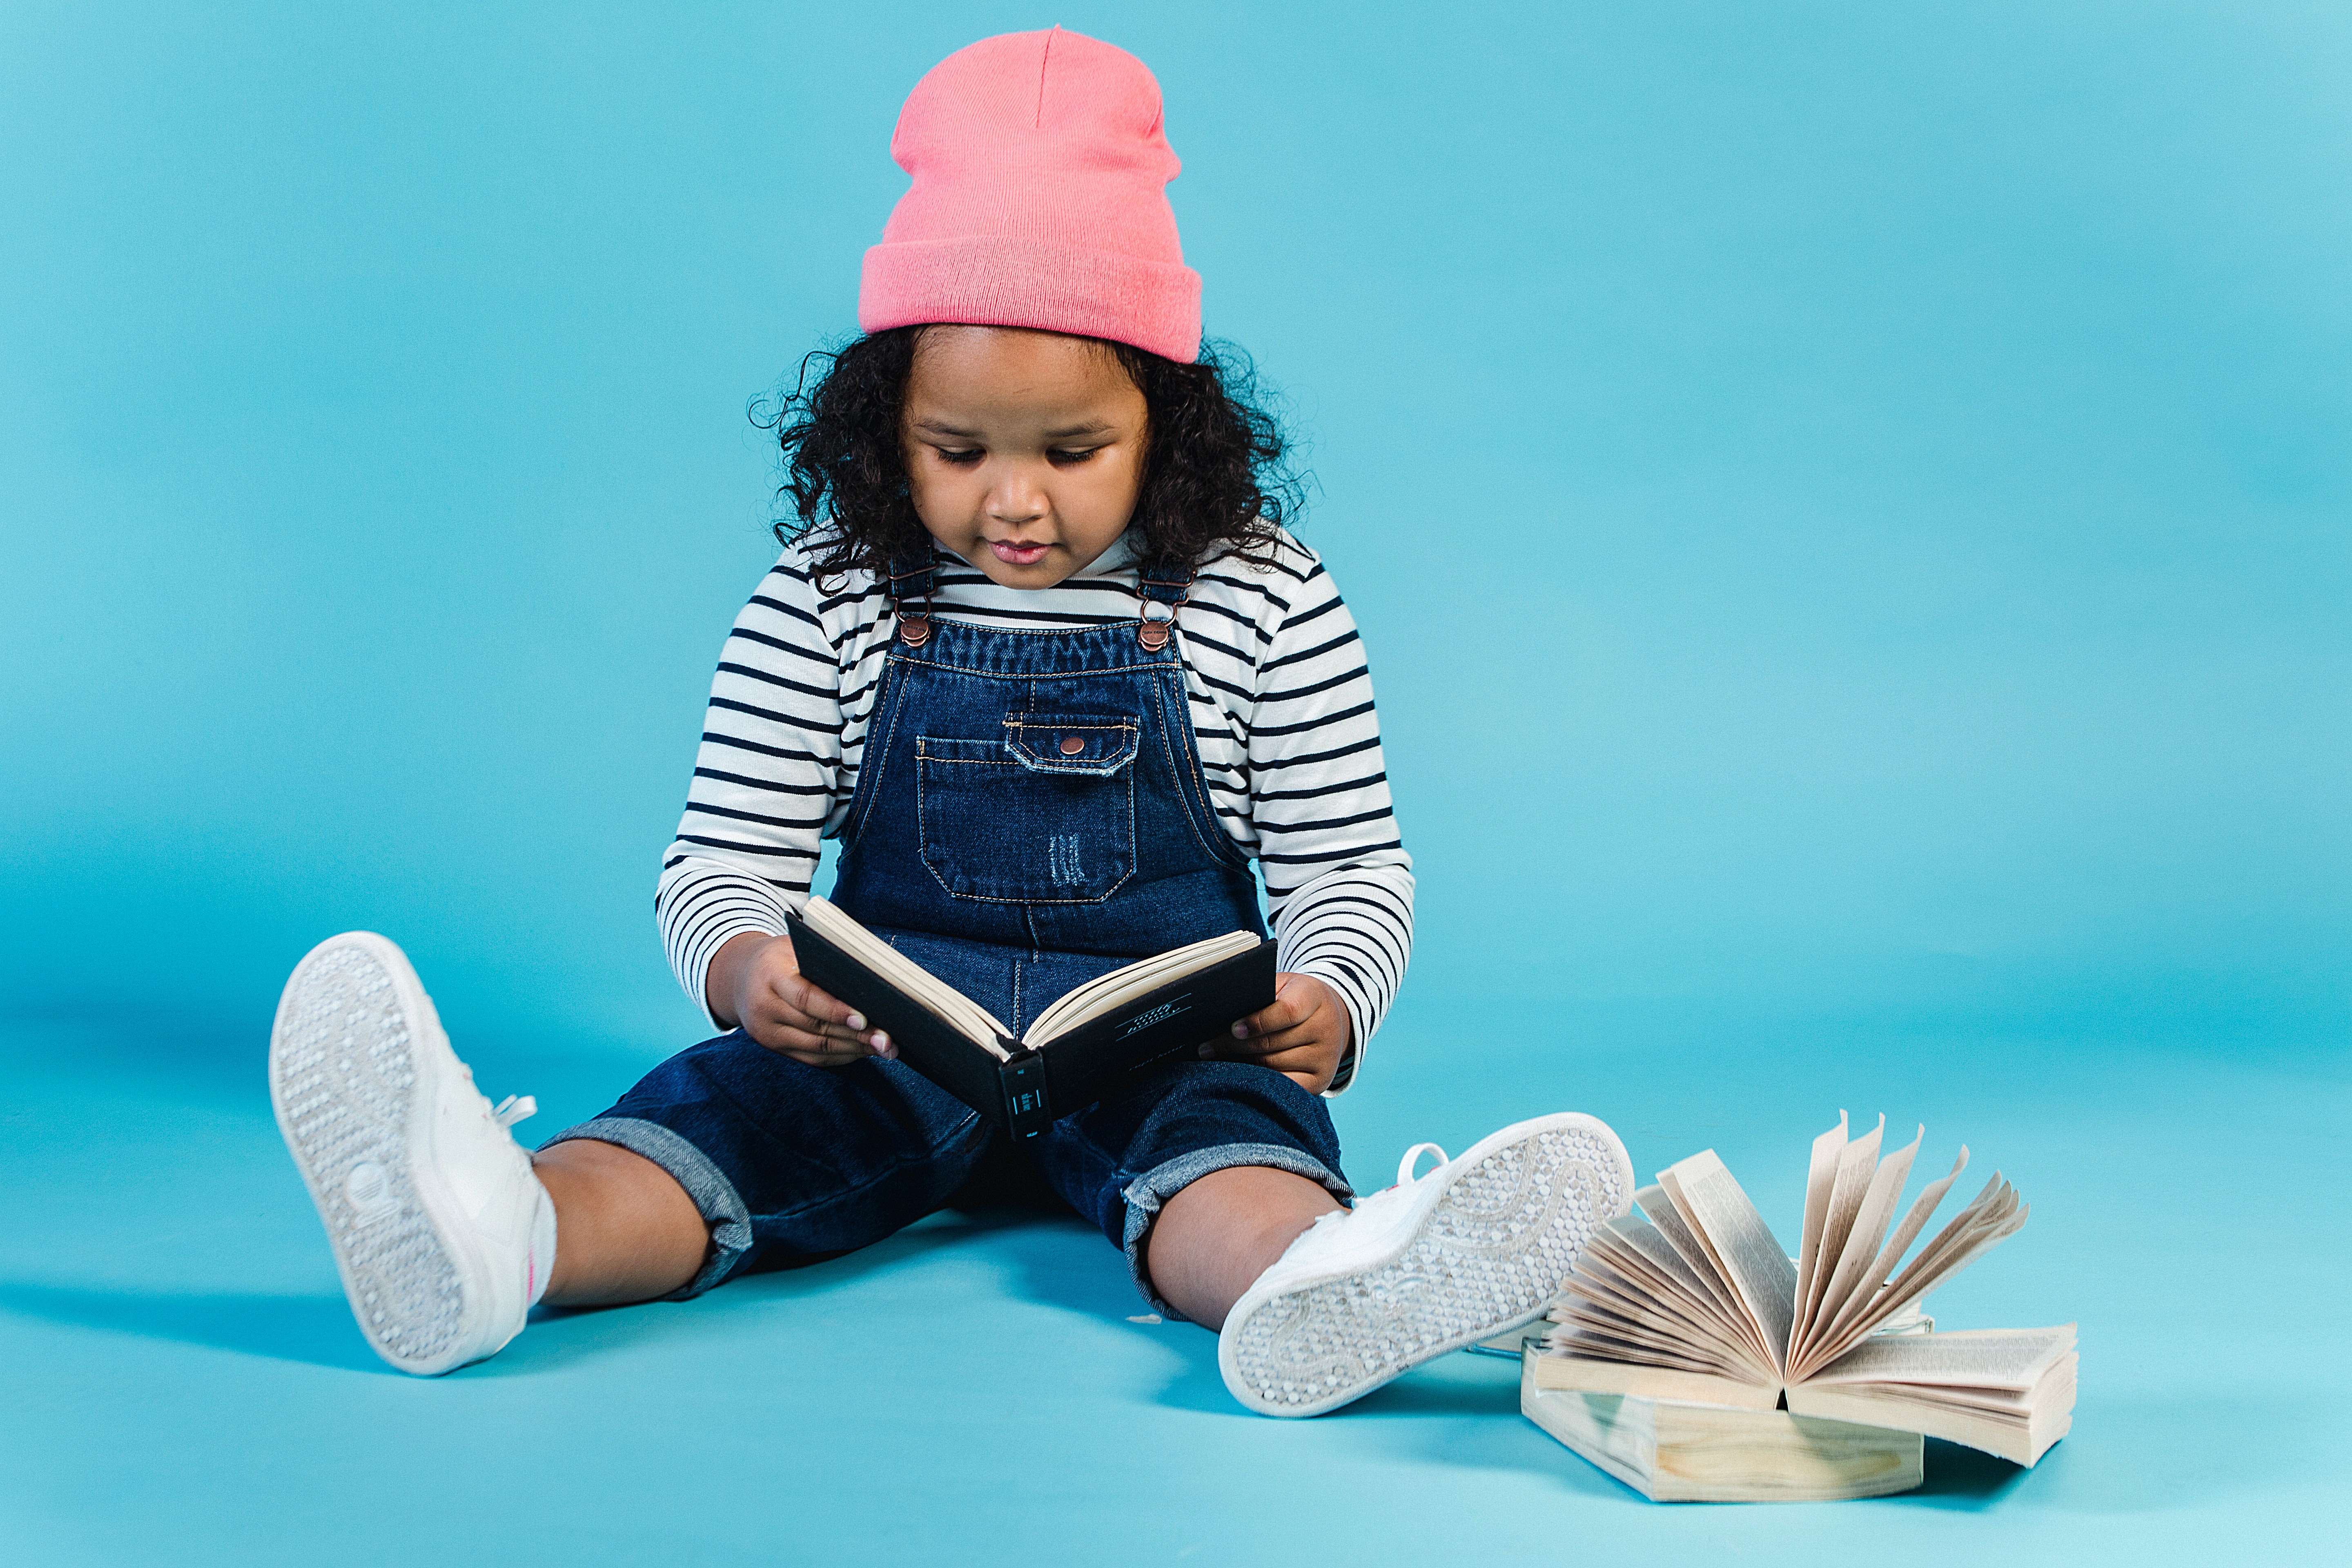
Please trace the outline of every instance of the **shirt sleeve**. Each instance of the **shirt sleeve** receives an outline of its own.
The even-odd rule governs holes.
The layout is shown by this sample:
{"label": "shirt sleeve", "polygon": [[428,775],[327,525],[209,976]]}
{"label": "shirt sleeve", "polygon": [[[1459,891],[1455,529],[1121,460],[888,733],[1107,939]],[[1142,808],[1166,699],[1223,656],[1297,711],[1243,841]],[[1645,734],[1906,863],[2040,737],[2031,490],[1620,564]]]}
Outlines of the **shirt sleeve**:
{"label": "shirt sleeve", "polygon": [[729,939],[747,931],[781,933],[785,911],[804,902],[818,859],[821,835],[842,779],[841,656],[821,619],[819,596],[808,574],[789,556],[772,570],[734,622],[715,675],[687,805],[656,886],[656,912],[668,962],[688,994],[709,1013],[705,981],[711,958]]}
{"label": "shirt sleeve", "polygon": [[1370,675],[1357,626],[1321,563],[1295,546],[1286,550],[1269,607],[1276,621],[1259,661],[1248,745],[1251,811],[1282,969],[1321,979],[1339,995],[1351,1019],[1353,1044],[1331,1086],[1335,1094],[1355,1081],[1367,1047],[1394,998],[1411,952],[1414,880],[1392,809]]}

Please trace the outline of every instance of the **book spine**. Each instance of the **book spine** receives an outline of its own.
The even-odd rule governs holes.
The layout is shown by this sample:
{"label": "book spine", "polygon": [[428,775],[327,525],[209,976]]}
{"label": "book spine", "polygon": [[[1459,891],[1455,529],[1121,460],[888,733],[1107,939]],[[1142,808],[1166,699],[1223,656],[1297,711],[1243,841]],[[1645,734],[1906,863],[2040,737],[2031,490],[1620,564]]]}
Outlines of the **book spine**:
{"label": "book spine", "polygon": [[[1004,1092],[1009,1133],[1016,1141],[1035,1137],[1046,1130],[1054,1120],[1048,1090],[1045,1058],[1034,1051],[1003,1065],[1000,1076]],[[1007,1046],[1018,1048],[1017,1042],[1005,1041]]]}

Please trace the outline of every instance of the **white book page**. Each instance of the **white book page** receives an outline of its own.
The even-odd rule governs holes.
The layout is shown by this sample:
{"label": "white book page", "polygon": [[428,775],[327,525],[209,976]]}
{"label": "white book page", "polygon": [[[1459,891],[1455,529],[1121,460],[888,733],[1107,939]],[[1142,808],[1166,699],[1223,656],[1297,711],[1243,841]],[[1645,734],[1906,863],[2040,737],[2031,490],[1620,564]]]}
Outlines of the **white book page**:
{"label": "white book page", "polygon": [[1628,1215],[1607,1223],[1589,1245],[1585,1256],[1613,1269],[1659,1301],[1663,1307],[1735,1339],[1741,1337],[1737,1316],[1727,1312],[1655,1226],[1639,1215]]}
{"label": "white book page", "polygon": [[[1873,1261],[1866,1279],[1873,1291],[1884,1286],[1890,1279],[1909,1247],[1969,1163],[1969,1152],[1966,1145],[1961,1145],[1950,1172],[1924,1189],[1901,1224]],[[1912,1150],[1918,1146],[1916,1139]]]}
{"label": "white book page", "polygon": [[1738,1294],[1776,1372],[1785,1366],[1794,1308],[1796,1270],[1784,1248],[1777,1242],[1747,1194],[1711,1149],[1675,1163],[1659,1175],[1659,1183]]}
{"label": "white book page", "polygon": [[1822,1319],[1833,1315],[1843,1296],[1839,1276],[1852,1248],[1851,1239],[1857,1224],[1868,1211],[1868,1199],[1874,1188],[1885,1127],[1883,1114],[1875,1130],[1840,1152],[1809,1297],[1803,1301],[1791,1339],[1791,1359],[1802,1348]]}
{"label": "white book page", "polygon": [[1628,1314],[1623,1309],[1595,1305],[1591,1299],[1589,1283],[1571,1278],[1568,1283],[1569,1295],[1556,1313],[1559,1338],[1622,1347],[1610,1353],[1638,1353],[1635,1359],[1737,1376],[1748,1375],[1736,1368],[1743,1364],[1708,1352],[1674,1331],[1656,1328]]}
{"label": "white book page", "polygon": [[1874,1292],[1885,1277],[1869,1277],[1867,1271],[1876,1256],[1924,1136],[1922,1126],[1910,1144],[1877,1163],[1874,1171],[1864,1172],[1867,1184],[1851,1215],[1844,1238],[1818,1306],[1814,1321],[1792,1346],[1790,1367],[1813,1363],[1812,1352],[1824,1338],[1824,1324],[1836,1322],[1857,1294]]}
{"label": "white book page", "polygon": [[1056,1038],[1166,984],[1257,946],[1263,939],[1247,931],[1236,931],[1149,957],[1111,972],[1076,988],[1047,1006],[1031,1025],[1024,1043],[1041,1047]]}
{"label": "white book page", "polygon": [[1892,1383],[1844,1383],[1826,1385],[1810,1382],[1801,1386],[1810,1390],[1833,1391],[1878,1399],[1906,1400],[1960,1412],[1989,1420],[2023,1425],[2040,1405],[2035,1394],[1969,1389],[1959,1385]]}
{"label": "white book page", "polygon": [[1538,1358],[1532,1373],[1538,1387],[1576,1389],[1588,1392],[1771,1410],[1780,1392],[1776,1383],[1755,1384],[1709,1374],[1608,1360],[1586,1359],[1570,1349],[1565,1354],[1555,1351]]}
{"label": "white book page", "polygon": [[1009,1054],[997,1042],[1011,1032],[992,1015],[898,952],[822,897],[809,897],[801,917],[814,931],[861,963],[1000,1059],[1009,1059]]}
{"label": "white book page", "polygon": [[1602,1302],[1589,1279],[1571,1275],[1547,1317],[1551,1325],[1547,1337],[1564,1342],[1573,1340],[1602,1347],[1589,1353],[1622,1355],[1637,1361],[1709,1368],[1718,1360],[1671,1332],[1648,1329],[1621,1304]]}
{"label": "white book page", "polygon": [[1982,1449],[2027,1467],[2036,1462],[2051,1445],[2065,1435],[2071,1425],[2071,1399],[2061,1409],[2037,1409],[2025,1422],[1948,1405],[1923,1389],[1924,1398],[1885,1394],[1870,1384],[1820,1387],[1806,1383],[1788,1389],[1787,1403],[1790,1413],[1915,1432]]}
{"label": "white book page", "polygon": [[[1810,1335],[1801,1361],[1791,1358],[1800,1381],[1808,1370],[1818,1368],[1861,1337],[1847,1331],[1853,1322],[1882,1297],[1883,1289],[1910,1245],[1968,1163],[1970,1152],[1963,1144],[1949,1173],[1923,1190],[1894,1236],[1873,1261],[1868,1272],[1839,1306],[1822,1314],[1825,1325]],[[1926,1291],[1914,1292],[1914,1300]]]}
{"label": "white book page", "polygon": [[1968,1389],[2030,1391],[2075,1347],[2075,1324],[2047,1328],[1964,1331],[1867,1340],[1806,1382],[1815,1385],[1874,1383],[1956,1386]]}
{"label": "white book page", "polygon": [[1634,1203],[1652,1223],[1653,1230],[1682,1261],[1689,1279],[1696,1281],[1727,1323],[1734,1326],[1734,1331],[1769,1362],[1771,1353],[1746,1312],[1740,1307],[1734,1289],[1724,1277],[1704,1244],[1687,1225],[1663,1186],[1654,1185],[1637,1190]]}
{"label": "white book page", "polygon": [[2075,1377],[2079,1357],[2071,1350],[2051,1365],[2030,1389],[2021,1391],[1943,1384],[1867,1382],[1822,1385],[1810,1383],[1801,1386],[1868,1396],[1908,1399],[2005,1420],[2026,1420],[2071,1408],[2076,1396]]}
{"label": "white book page", "polygon": [[1752,1348],[1753,1330],[1741,1316],[1717,1302],[1654,1226],[1636,1216],[1627,1215],[1612,1222],[1597,1234],[1575,1266],[1577,1273],[1590,1272],[1622,1283],[1621,1289],[1641,1292],[1648,1308],[1689,1324],[1693,1342],[1708,1345],[1714,1353],[1732,1358],[1751,1370],[1742,1374],[1763,1380],[1777,1376],[1777,1371]]}
{"label": "white book page", "polygon": [[1848,1137],[1848,1113],[1841,1109],[1837,1125],[1817,1137],[1811,1149],[1798,1268],[1797,1334],[1801,1337],[1818,1299],[1820,1279],[1817,1275],[1832,1192]]}
{"label": "white book page", "polygon": [[1705,1320],[1692,1317],[1684,1304],[1659,1293],[1645,1275],[1622,1272],[1588,1246],[1563,1285],[1572,1291],[1582,1286],[1588,1299],[1604,1303],[1619,1312],[1655,1321],[1661,1328],[1698,1343],[1709,1343],[1720,1337]]}
{"label": "white book page", "polygon": [[1917,1258],[1888,1284],[1886,1294],[1901,1301],[1927,1292],[1997,1241],[2012,1233],[2023,1224],[2027,1211],[2012,1187],[1996,1172],[1985,1190],[1921,1251]]}
{"label": "white book page", "polygon": [[1565,1293],[1551,1316],[1554,1321],[1580,1328],[1588,1327],[1672,1352],[1694,1362],[1716,1365],[1729,1375],[1770,1378],[1770,1370],[1754,1367],[1752,1357],[1711,1325],[1694,1324],[1633,1284],[1591,1266],[1589,1256],[1565,1281]]}
{"label": "white book page", "polygon": [[1658,1287],[1702,1302],[1708,1299],[1704,1286],[1679,1255],[1648,1219],[1637,1213],[1630,1213],[1605,1222],[1588,1247],[1605,1256],[1624,1258],[1641,1271],[1645,1281],[1654,1278]]}
{"label": "white book page", "polygon": [[1808,1356],[1811,1365],[1824,1364],[1842,1356],[1895,1312],[1932,1290],[1996,1243],[2022,1227],[2029,1212],[1998,1172],[1983,1192],[1937,1235],[1906,1269],[1874,1296],[1859,1295]]}

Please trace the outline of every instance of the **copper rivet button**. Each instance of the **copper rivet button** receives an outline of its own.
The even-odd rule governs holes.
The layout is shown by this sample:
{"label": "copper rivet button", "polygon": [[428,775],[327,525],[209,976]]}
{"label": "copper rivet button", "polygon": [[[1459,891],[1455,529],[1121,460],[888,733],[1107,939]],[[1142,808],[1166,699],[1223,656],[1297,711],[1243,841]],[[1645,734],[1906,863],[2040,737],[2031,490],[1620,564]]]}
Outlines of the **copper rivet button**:
{"label": "copper rivet button", "polygon": [[1081,737],[1071,735],[1063,738],[1060,743],[1060,749],[1065,755],[1074,755],[1084,750],[1085,742]]}

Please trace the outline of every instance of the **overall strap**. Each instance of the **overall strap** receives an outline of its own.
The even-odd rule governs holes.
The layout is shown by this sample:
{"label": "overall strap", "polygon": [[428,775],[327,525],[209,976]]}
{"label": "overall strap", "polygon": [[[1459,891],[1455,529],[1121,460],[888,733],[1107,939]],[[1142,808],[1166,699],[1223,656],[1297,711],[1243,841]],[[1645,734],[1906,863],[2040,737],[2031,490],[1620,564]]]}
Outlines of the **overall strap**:
{"label": "overall strap", "polygon": [[[930,636],[930,604],[935,584],[935,556],[928,549],[920,557],[894,558],[889,568],[887,592],[898,620],[898,639],[909,647],[920,647]],[[910,602],[919,607],[909,610]]]}
{"label": "overall strap", "polygon": [[1143,603],[1137,633],[1139,644],[1148,651],[1156,652],[1166,646],[1174,628],[1177,609],[1188,599],[1196,574],[1192,564],[1173,561],[1150,563],[1139,569],[1137,591]]}

